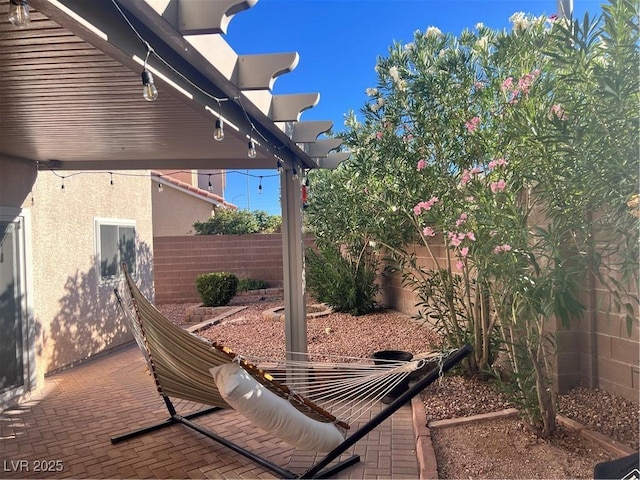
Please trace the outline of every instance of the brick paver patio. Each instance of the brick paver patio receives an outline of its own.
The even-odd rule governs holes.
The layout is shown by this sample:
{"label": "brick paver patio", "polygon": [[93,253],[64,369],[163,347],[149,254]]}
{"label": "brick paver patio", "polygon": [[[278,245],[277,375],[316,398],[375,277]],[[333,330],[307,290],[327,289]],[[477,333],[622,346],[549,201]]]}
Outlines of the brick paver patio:
{"label": "brick paver patio", "polygon": [[[168,415],[138,348],[133,344],[47,378],[45,389],[20,406],[7,410],[0,415],[0,478],[275,478],[271,472],[194,431],[181,425],[175,425],[113,445],[109,442],[111,436],[166,419]],[[414,432],[412,427],[411,406],[407,404],[356,444],[349,454],[358,453],[361,457],[361,462],[342,471],[338,478],[371,478],[418,479]],[[231,410],[199,417],[195,422],[289,470],[301,473],[312,465],[315,454],[298,450],[258,429]],[[184,402],[176,404],[180,413],[198,407]]]}

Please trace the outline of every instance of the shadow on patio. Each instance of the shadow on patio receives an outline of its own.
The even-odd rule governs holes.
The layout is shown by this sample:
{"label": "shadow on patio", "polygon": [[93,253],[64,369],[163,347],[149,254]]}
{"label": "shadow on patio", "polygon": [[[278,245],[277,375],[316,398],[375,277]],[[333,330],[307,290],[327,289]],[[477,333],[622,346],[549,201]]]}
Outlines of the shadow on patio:
{"label": "shadow on patio", "polygon": [[[133,342],[113,352],[47,378],[45,390],[22,405],[5,411],[0,417],[0,439],[2,443],[2,478],[275,478],[270,472],[239,455],[193,431],[177,425],[113,445],[109,442],[111,436],[166,419],[167,415],[164,403],[157,393],[139,350]],[[354,452],[361,455],[361,463],[342,471],[339,478],[418,478],[418,473],[410,406],[406,405],[357,444]],[[261,431],[231,410],[198,418],[198,423],[294,472],[302,472],[313,463],[314,454],[298,450]],[[184,402],[176,404],[181,412],[196,410],[199,406]]]}

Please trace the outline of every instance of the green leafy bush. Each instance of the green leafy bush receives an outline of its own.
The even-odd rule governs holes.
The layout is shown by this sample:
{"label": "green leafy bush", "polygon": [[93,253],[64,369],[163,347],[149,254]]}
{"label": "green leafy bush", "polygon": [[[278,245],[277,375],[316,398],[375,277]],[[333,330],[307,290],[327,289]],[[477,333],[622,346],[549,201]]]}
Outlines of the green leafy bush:
{"label": "green leafy bush", "polygon": [[335,311],[347,312],[353,315],[363,315],[373,311],[378,307],[374,299],[380,287],[375,283],[376,277],[376,266],[363,261],[361,256],[356,259],[345,258],[337,247],[330,245],[320,246],[318,253],[312,249],[307,249],[306,256],[306,265],[307,285],[311,293],[320,301],[328,304],[333,307]]}
{"label": "green leafy bush", "polygon": [[270,233],[279,232],[281,225],[281,216],[271,215],[263,211],[259,211],[251,212],[244,210],[218,209],[212,217],[203,222],[195,222],[193,225],[197,235],[232,235],[260,233]]}
{"label": "green leafy bush", "polygon": [[198,275],[196,278],[196,287],[204,306],[213,307],[227,305],[237,292],[238,282],[238,278],[233,274],[225,272],[214,272]]}
{"label": "green leafy bush", "polygon": [[268,286],[265,282],[261,280],[257,280],[249,278],[242,278],[238,280],[237,292],[241,292],[268,288]]}

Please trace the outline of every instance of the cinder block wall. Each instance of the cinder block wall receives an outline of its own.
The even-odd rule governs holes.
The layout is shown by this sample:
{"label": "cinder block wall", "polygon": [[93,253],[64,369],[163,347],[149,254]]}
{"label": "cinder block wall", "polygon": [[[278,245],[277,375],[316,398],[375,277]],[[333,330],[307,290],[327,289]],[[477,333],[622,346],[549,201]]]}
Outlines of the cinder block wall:
{"label": "cinder block wall", "polygon": [[[556,335],[557,355],[555,369],[555,384],[559,393],[564,393],[575,386],[596,387],[637,402],[640,394],[640,326],[638,322],[639,314],[635,312],[635,320],[629,336],[623,315],[616,312],[616,308],[612,305],[610,295],[603,286],[595,282],[585,285],[581,300],[586,309],[581,319],[565,327],[553,318],[546,327]],[[402,285],[402,280],[400,274],[386,275],[382,281],[381,303],[406,314],[413,315],[417,313],[417,299],[410,287]],[[413,246],[418,265],[428,269],[435,268],[435,264],[425,246]],[[444,246],[435,237],[431,250],[441,267],[445,266],[447,261]]]}
{"label": "cinder block wall", "polygon": [[[283,285],[282,234],[272,234],[224,235],[204,235],[154,238],[154,246],[155,300],[157,304],[176,303],[193,303],[201,301],[194,285],[198,274],[213,272],[230,272],[241,278],[249,278],[265,281],[269,287],[279,287]],[[308,246],[312,244],[312,238],[308,237],[304,240]]]}

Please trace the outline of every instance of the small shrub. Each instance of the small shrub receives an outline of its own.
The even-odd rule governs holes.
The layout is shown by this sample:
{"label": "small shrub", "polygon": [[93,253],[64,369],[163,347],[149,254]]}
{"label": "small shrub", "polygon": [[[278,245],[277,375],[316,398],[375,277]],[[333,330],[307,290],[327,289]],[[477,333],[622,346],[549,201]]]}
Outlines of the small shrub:
{"label": "small shrub", "polygon": [[238,278],[233,274],[225,272],[214,272],[198,275],[196,278],[196,287],[204,306],[213,307],[227,305],[237,292],[238,282]]}
{"label": "small shrub", "polygon": [[342,256],[338,248],[334,246],[329,245],[320,247],[319,254],[312,249],[306,249],[307,284],[310,292],[321,302],[329,304],[337,312],[347,312],[356,316],[370,313],[378,307],[374,299],[379,289],[376,283],[376,272],[375,265],[370,265],[365,262],[356,263]]}
{"label": "small shrub", "polygon": [[261,280],[257,280],[249,278],[242,278],[238,280],[237,292],[241,292],[268,288],[268,286],[265,282]]}

